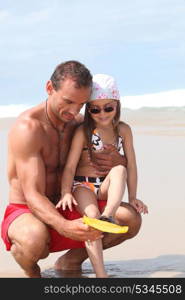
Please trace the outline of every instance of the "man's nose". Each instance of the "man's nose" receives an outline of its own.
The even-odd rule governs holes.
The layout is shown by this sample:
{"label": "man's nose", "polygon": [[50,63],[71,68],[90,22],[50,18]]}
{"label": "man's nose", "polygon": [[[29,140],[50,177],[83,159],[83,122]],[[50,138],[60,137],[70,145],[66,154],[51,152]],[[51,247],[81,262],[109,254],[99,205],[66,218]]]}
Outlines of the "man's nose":
{"label": "man's nose", "polygon": [[77,105],[73,105],[72,108],[71,106],[69,112],[74,115],[76,115],[80,112],[81,106]]}

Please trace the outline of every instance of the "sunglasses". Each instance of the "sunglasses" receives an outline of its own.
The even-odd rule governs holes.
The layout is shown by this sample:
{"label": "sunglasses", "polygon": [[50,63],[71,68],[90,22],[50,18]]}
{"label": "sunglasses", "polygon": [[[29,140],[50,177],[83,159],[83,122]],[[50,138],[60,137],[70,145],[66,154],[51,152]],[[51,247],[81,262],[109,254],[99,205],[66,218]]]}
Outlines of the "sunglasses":
{"label": "sunglasses", "polygon": [[104,107],[102,109],[100,108],[89,108],[89,112],[92,114],[99,114],[102,110],[106,113],[110,113],[110,112],[114,111],[116,106],[108,106]]}

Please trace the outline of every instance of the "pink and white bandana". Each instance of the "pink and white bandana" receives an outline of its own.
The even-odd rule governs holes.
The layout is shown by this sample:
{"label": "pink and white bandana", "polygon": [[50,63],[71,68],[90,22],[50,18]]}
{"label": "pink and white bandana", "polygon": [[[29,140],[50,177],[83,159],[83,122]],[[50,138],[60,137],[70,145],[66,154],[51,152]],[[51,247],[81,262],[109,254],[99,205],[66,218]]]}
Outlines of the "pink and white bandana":
{"label": "pink and white bandana", "polygon": [[111,76],[103,74],[97,74],[93,76],[93,84],[91,96],[89,100],[89,101],[93,101],[101,99],[111,99],[118,100],[119,102],[120,98],[119,92],[118,90],[115,79]]}

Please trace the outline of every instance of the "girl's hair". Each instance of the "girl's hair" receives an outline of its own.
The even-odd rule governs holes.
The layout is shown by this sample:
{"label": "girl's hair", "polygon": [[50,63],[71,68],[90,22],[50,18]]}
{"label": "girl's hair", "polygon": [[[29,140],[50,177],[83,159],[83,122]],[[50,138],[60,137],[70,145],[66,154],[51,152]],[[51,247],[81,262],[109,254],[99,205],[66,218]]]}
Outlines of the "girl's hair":
{"label": "girl's hair", "polygon": [[[93,118],[92,119],[90,112],[89,114],[90,103],[87,103],[86,105],[84,119],[83,125],[86,138],[87,142],[87,146],[90,156],[91,159],[92,157],[92,147],[91,143],[92,139],[92,135],[95,128],[95,124]],[[113,120],[113,128],[115,133],[116,139],[116,143],[118,143],[119,133],[118,126],[120,122],[120,114],[121,108],[120,101],[115,100],[117,103],[115,116]]]}

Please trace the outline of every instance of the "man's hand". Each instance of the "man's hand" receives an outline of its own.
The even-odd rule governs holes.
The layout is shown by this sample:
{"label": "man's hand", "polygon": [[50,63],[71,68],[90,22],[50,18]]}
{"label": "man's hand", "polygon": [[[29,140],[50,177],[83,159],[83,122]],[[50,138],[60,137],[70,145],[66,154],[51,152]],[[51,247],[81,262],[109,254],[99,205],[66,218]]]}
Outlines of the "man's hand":
{"label": "man's hand", "polygon": [[97,171],[97,175],[99,176],[104,175],[102,176],[107,175],[108,172],[115,166],[120,165],[127,166],[127,160],[125,156],[120,155],[115,146],[114,146],[110,144],[106,144],[108,145],[104,145],[104,150],[103,150],[100,152],[92,151],[92,162],[93,167],[95,167]]}
{"label": "man's hand", "polygon": [[142,213],[144,214],[148,213],[148,208],[141,200],[134,198],[133,199],[129,199],[129,203],[135,208],[138,213]]}
{"label": "man's hand", "polygon": [[60,233],[62,235],[71,239],[81,241],[93,241],[98,239],[103,238],[102,232],[95,229],[83,223],[82,219],[76,219],[76,220],[69,221],[71,220],[65,220],[62,225],[62,229]]}

